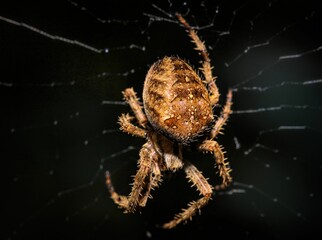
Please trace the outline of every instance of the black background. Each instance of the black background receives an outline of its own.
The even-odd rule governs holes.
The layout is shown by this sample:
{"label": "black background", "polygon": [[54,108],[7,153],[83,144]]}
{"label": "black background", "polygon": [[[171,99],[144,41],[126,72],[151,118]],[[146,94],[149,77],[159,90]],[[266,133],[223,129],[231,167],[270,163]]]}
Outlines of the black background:
{"label": "black background", "polygon": [[[100,239],[183,239],[237,237],[243,239],[276,239],[309,237],[319,230],[318,225],[321,212],[321,84],[305,84],[306,81],[321,79],[321,7],[317,1],[294,2],[290,1],[221,1],[103,1],[58,1],[48,2],[16,1],[8,5],[0,4],[0,16],[4,17],[0,22],[1,75],[0,83],[2,118],[1,131],[2,141],[1,160],[2,164],[3,204],[2,218],[5,223],[1,236],[6,239],[47,239],[51,238]],[[154,61],[166,55],[176,55],[188,60],[196,69],[200,60],[184,30],[174,19],[166,15],[177,12],[187,13],[186,18],[194,26],[200,27],[199,34],[208,45],[223,104],[227,88],[235,88],[233,114],[222,136],[217,139],[224,147],[233,170],[234,184],[225,192],[215,194],[212,201],[192,221],[173,230],[162,230],[156,226],[169,220],[190,201],[198,198],[197,192],[187,184],[183,173],[165,174],[161,187],[153,192],[153,198],[146,207],[131,215],[124,215],[109,198],[104,182],[104,170],[110,170],[116,189],[126,195],[130,190],[131,175],[135,174],[139,148],[145,141],[118,132],[117,118],[121,113],[131,111],[125,104],[102,104],[103,100],[122,101],[122,89],[133,86],[140,95],[146,71]],[[211,156],[193,152],[185,152],[185,157],[194,163],[214,185],[220,180],[215,177],[214,162]],[[85,43],[98,49],[109,49],[105,52],[98,53],[63,40],[49,38],[32,30],[30,26],[57,36]],[[244,87],[266,87],[275,85],[279,86],[266,91],[247,91]],[[265,108],[263,112],[245,113],[241,111]],[[278,60],[280,56],[296,55],[300,55],[287,60]],[[254,46],[248,53],[242,54],[248,46]],[[202,28],[212,22],[215,15],[214,26]],[[283,82],[297,82],[303,84],[283,84]],[[271,111],[267,108],[275,106],[279,108]],[[227,29],[229,34],[221,35]],[[258,42],[264,46],[255,47]],[[280,126],[294,126],[287,129]],[[240,58],[231,63],[241,53]]]}

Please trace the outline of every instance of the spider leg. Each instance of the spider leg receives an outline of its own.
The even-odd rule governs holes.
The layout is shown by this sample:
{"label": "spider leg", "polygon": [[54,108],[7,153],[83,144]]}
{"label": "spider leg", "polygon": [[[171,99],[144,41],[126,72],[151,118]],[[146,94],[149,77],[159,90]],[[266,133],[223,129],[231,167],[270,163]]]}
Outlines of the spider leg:
{"label": "spider leg", "polygon": [[202,42],[197,34],[197,33],[189,24],[183,17],[181,14],[177,13],[176,16],[178,19],[184,26],[187,30],[192,41],[196,46],[195,50],[199,51],[203,59],[202,65],[201,69],[205,78],[205,84],[207,85],[209,93],[210,93],[210,101],[212,106],[215,106],[219,100],[219,96],[220,96],[218,89],[215,83],[216,78],[212,76],[212,68],[213,68],[210,63],[210,61],[209,54],[205,45],[203,41]]}
{"label": "spider leg", "polygon": [[127,209],[128,205],[128,200],[126,196],[120,195],[116,192],[115,193],[114,187],[112,183],[109,171],[106,171],[105,173],[106,183],[108,190],[110,193],[111,197],[116,204],[123,208]]}
{"label": "spider leg", "polygon": [[231,170],[229,166],[229,163],[225,161],[224,152],[223,152],[221,147],[216,141],[212,140],[204,140],[199,146],[199,150],[212,153],[215,155],[216,163],[220,177],[222,178],[222,184],[215,186],[216,191],[217,190],[226,188],[232,181],[232,177],[230,175]]}
{"label": "spider leg", "polygon": [[143,129],[136,126],[131,123],[131,120],[135,117],[133,117],[128,114],[122,114],[119,118],[118,124],[119,123],[121,127],[119,128],[123,131],[129,134],[131,134],[135,136],[145,138],[147,133],[146,130]]}
{"label": "spider leg", "polygon": [[133,88],[126,88],[122,93],[126,101],[130,106],[136,117],[140,125],[144,128],[145,128],[147,121],[146,115],[144,113],[142,109],[142,105],[140,104],[139,99],[136,95],[136,94]]}
{"label": "spider leg", "polygon": [[122,208],[124,208],[126,212],[134,212],[137,206],[144,206],[150,193],[150,190],[158,185],[158,179],[160,179],[160,175],[157,170],[154,164],[157,164],[158,156],[154,150],[150,142],[145,143],[140,152],[139,168],[134,178],[131,192],[128,197],[118,194],[114,189],[110,176],[109,172],[106,172],[106,184],[109,191],[114,202]]}
{"label": "spider leg", "polygon": [[152,162],[152,166],[151,167],[152,171],[150,175],[149,176],[149,182],[147,185],[146,192],[143,194],[142,195],[139,205],[141,206],[139,207],[144,207],[146,205],[148,198],[152,198],[152,196],[150,193],[150,191],[155,189],[155,188],[159,186],[159,184],[161,181],[161,171],[160,167],[156,162]]}
{"label": "spider leg", "polygon": [[188,208],[184,209],[181,213],[177,214],[173,220],[169,222],[164,224],[162,227],[168,229],[174,228],[178,223],[184,222],[192,218],[195,214],[198,211],[204,206],[207,204],[210,199],[212,195],[212,188],[200,171],[192,164],[190,162],[186,162],[184,166],[184,169],[187,177],[193,184],[193,186],[196,186],[199,191],[203,196],[203,197],[196,201],[193,201],[188,204]]}
{"label": "spider leg", "polygon": [[226,123],[231,113],[232,97],[232,90],[230,89],[227,94],[226,103],[222,111],[220,116],[215,123],[210,133],[210,139],[214,139],[221,131],[223,127]]}

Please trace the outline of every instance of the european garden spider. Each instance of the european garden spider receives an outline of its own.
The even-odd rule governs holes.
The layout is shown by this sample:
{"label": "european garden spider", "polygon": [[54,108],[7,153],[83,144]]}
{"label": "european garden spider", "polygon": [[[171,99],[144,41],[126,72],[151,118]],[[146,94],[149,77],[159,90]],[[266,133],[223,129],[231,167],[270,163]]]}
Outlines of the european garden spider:
{"label": "european garden spider", "polygon": [[182,168],[185,172],[187,177],[203,196],[199,200],[190,202],[187,208],[175,216],[173,220],[163,224],[163,228],[169,229],[174,227],[178,224],[192,218],[197,211],[207,204],[213,193],[213,188],[202,174],[194,165],[182,158],[182,148],[196,141],[197,147],[200,151],[213,153],[219,173],[223,181],[215,189],[225,188],[232,180],[228,164],[225,160],[221,146],[214,140],[221,131],[231,112],[232,98],[232,90],[228,91],[226,103],[219,117],[215,121],[213,111],[219,99],[219,93],[213,76],[209,56],[206,47],[197,34],[180,14],[176,14],[179,21],[183,24],[203,59],[201,70],[204,76],[204,80],[184,61],[176,57],[165,57],[152,65],[146,76],[143,92],[144,111],[132,87],[124,90],[123,94],[125,99],[131,108],[138,122],[139,128],[130,122],[135,118],[127,114],[122,114],[119,118],[120,129],[135,136],[144,138],[148,141],[140,149],[140,159],[138,163],[138,170],[135,176],[131,192],[128,197],[120,195],[114,191],[109,172],[106,172],[106,184],[114,202],[129,213],[135,211],[137,207],[145,207],[151,191],[161,182],[162,172],[167,170],[174,172]]}

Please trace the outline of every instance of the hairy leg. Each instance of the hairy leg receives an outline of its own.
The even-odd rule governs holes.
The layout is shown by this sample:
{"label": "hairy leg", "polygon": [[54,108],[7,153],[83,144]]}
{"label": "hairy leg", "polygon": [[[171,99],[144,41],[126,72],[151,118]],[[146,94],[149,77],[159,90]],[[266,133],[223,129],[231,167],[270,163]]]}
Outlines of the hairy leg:
{"label": "hairy leg", "polygon": [[209,53],[208,52],[204,43],[200,39],[196,32],[188,23],[182,16],[181,14],[177,13],[176,15],[178,19],[184,26],[187,30],[191,39],[196,46],[196,50],[200,52],[200,53],[203,58],[202,67],[201,69],[203,73],[205,78],[205,82],[208,88],[210,95],[210,101],[212,106],[215,106],[219,100],[219,96],[220,96],[218,89],[215,83],[216,78],[212,76],[212,67],[210,63]]}
{"label": "hairy leg", "polygon": [[151,174],[149,176],[149,180],[150,184],[147,185],[147,188],[144,194],[142,194],[142,197],[139,204],[141,206],[139,207],[144,207],[146,205],[148,198],[152,198],[152,195],[150,194],[151,190],[153,190],[157,187],[158,187],[161,181],[162,181],[161,176],[161,170],[159,164],[156,162],[152,162],[151,170],[152,170]]}
{"label": "hairy leg", "polygon": [[136,119],[137,119],[139,124],[144,128],[145,128],[147,121],[146,115],[144,113],[142,109],[142,105],[140,104],[139,99],[136,95],[136,94],[133,88],[127,88],[122,92],[124,97],[124,98],[130,106],[135,115]]}
{"label": "hairy leg", "polygon": [[[150,189],[157,186],[157,182],[158,176],[154,176],[154,174],[158,174],[155,167],[154,163],[158,163],[158,155],[154,150],[151,143],[147,142],[148,143],[144,144],[140,152],[139,168],[135,176],[131,192],[128,197],[120,195],[115,191],[111,180],[109,172],[106,172],[106,184],[109,191],[114,202],[122,208],[124,208],[126,212],[134,212],[137,206],[145,205],[147,199],[146,196],[149,196]],[[150,181],[152,176],[152,182]]]}
{"label": "hairy leg", "polygon": [[231,113],[232,97],[232,90],[229,90],[227,94],[226,103],[222,111],[220,116],[217,120],[210,133],[210,138],[211,140],[215,138],[221,131],[223,127],[226,123]]}
{"label": "hairy leg", "polygon": [[221,148],[219,144],[216,141],[212,140],[206,140],[200,145],[199,146],[199,150],[206,152],[210,152],[214,154],[216,160],[216,164],[218,169],[219,175],[221,176],[222,180],[222,184],[215,186],[215,190],[223,189],[227,187],[232,181],[232,177],[230,175],[231,170],[229,167],[229,162],[226,162],[224,157],[224,153]]}
{"label": "hairy leg", "polygon": [[198,211],[204,206],[207,204],[210,199],[212,195],[212,188],[200,171],[193,165],[189,162],[185,163],[184,168],[186,175],[189,180],[189,182],[193,182],[193,186],[196,186],[198,190],[203,196],[203,197],[196,201],[193,201],[188,204],[188,208],[184,209],[181,213],[177,214],[173,220],[163,225],[163,228],[169,229],[173,228],[178,224],[182,222],[184,222],[192,218],[195,214]]}
{"label": "hairy leg", "polygon": [[139,137],[145,138],[147,133],[146,130],[143,129],[136,126],[131,123],[131,119],[132,121],[134,117],[133,117],[128,114],[122,114],[119,118],[118,124],[119,123],[121,127],[119,128],[123,131],[129,134]]}

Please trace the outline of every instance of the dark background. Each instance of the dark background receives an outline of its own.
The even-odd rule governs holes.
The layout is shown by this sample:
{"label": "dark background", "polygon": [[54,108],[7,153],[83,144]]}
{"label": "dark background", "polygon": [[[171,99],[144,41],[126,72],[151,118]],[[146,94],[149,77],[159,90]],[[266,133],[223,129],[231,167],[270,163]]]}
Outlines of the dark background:
{"label": "dark background", "polygon": [[[2,193],[2,218],[5,223],[0,237],[6,239],[47,239],[51,238],[100,239],[181,239],[237,237],[241,239],[277,239],[310,237],[317,232],[321,210],[321,125],[321,5],[316,1],[207,1],[83,1],[54,1],[50,2],[16,1],[9,4],[0,3],[0,45],[1,67],[0,90],[2,117],[1,131]],[[130,111],[129,107],[123,104],[121,92],[124,88],[133,86],[140,95],[147,70],[153,62],[166,55],[176,55],[186,59],[197,69],[200,60],[184,30],[171,15],[178,11],[186,15],[186,19],[199,30],[199,34],[208,46],[223,104],[227,88],[235,88],[233,112],[225,131],[217,140],[224,146],[233,171],[234,183],[230,188],[213,196],[213,200],[191,221],[172,230],[162,230],[156,226],[169,220],[190,201],[198,198],[198,193],[187,184],[183,173],[165,174],[163,183],[156,191],[146,207],[131,215],[125,215],[110,199],[104,183],[104,171],[110,170],[117,192],[128,194],[138,158],[138,152],[144,141],[118,131],[117,118],[121,113]],[[185,158],[194,163],[214,185],[220,180],[215,176],[214,161],[211,156],[195,152],[185,152]],[[101,52],[90,50],[79,43],[86,44]],[[261,86],[262,91],[248,89]],[[280,56],[292,56],[285,60]],[[112,101],[107,105],[102,101]]]}

